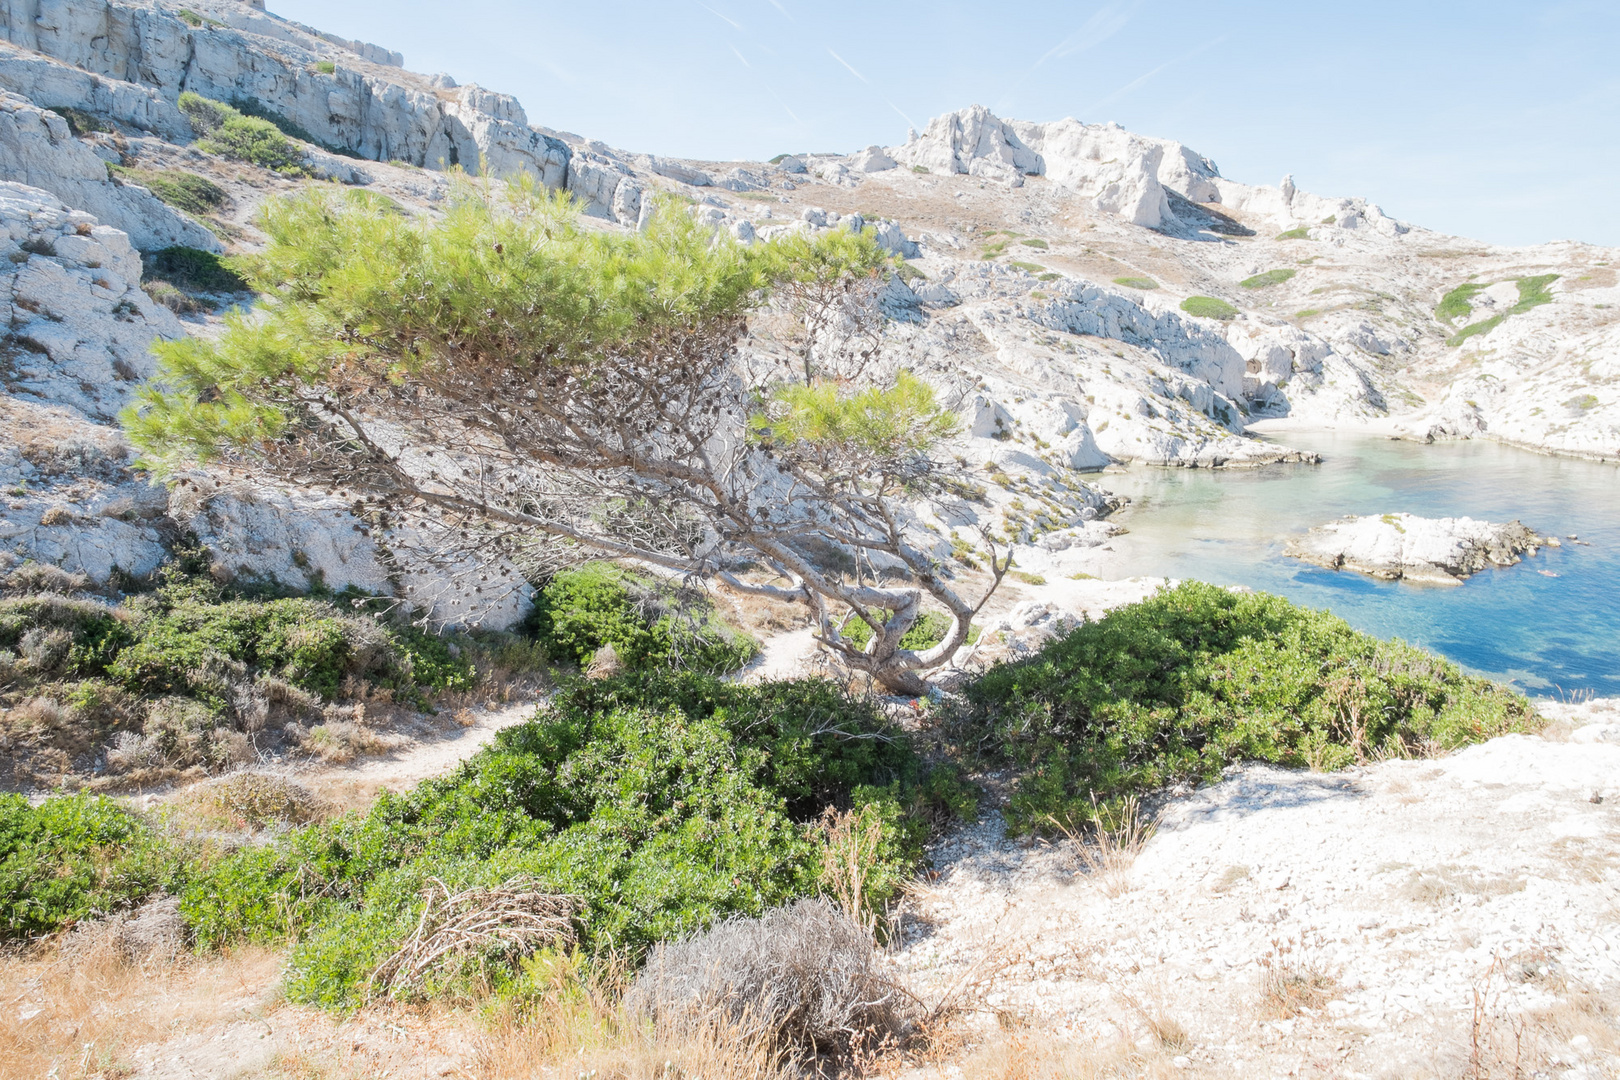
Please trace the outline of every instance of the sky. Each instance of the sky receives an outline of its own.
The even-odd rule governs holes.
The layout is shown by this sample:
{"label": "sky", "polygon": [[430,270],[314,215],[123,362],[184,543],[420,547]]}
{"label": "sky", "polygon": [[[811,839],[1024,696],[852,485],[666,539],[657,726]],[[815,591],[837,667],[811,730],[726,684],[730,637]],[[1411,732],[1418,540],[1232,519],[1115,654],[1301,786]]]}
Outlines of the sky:
{"label": "sky", "polygon": [[1365,196],[1399,219],[1503,245],[1570,239],[1620,246],[1620,4],[1617,0],[1329,3],[1114,0],[1110,2],[849,0],[606,0],[570,4],[491,0],[390,0],[268,0],[275,14],[404,53],[407,68],[513,94],[524,104],[531,123],[579,134],[625,150],[711,160],[762,160],[783,152],[851,152],[872,144],[894,145],[938,114],[978,103],[1007,118],[1117,123],[1135,132],[1180,141],[1217,162],[1223,175],[1242,182],[1275,184],[1291,172],[1300,188],[1324,196]]}

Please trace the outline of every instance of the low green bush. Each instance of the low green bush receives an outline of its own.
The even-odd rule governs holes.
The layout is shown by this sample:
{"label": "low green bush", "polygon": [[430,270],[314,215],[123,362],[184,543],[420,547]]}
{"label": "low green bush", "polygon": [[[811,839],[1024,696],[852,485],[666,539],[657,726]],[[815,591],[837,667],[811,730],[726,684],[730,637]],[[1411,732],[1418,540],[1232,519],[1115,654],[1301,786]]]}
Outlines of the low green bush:
{"label": "low green bush", "polygon": [[1487,288],[1485,284],[1474,282],[1466,282],[1446,292],[1435,310],[1435,319],[1444,322],[1454,322],[1459,319],[1468,317],[1472,312],[1472,298]]}
{"label": "low green bush", "polygon": [[1309,230],[1309,226],[1300,226],[1279,234],[1274,238],[1279,241],[1290,240],[1306,240],[1310,239]]}
{"label": "low green bush", "polygon": [[1114,283],[1126,287],[1141,290],[1154,290],[1160,287],[1152,278],[1126,276],[1113,279]]}
{"label": "low green bush", "polygon": [[183,880],[186,863],[176,848],[165,842],[141,820],[106,799],[82,795],[48,799],[36,807],[17,794],[0,794],[0,938],[28,938],[52,933],[85,918],[130,907],[157,891],[175,887]]}
{"label": "low green bush", "polygon": [[179,96],[178,105],[200,137],[195,146],[206,152],[249,163],[289,176],[306,176],[301,150],[271,121],[245,114],[237,108],[188,91]]}
{"label": "low green bush", "polygon": [[730,628],[717,618],[705,597],[606,562],[596,562],[559,572],[536,595],[532,618],[535,631],[554,660],[588,664],[601,647],[610,646],[627,669],[675,666],[716,673],[735,670],[751,659],[759,647],[752,638]]}
{"label": "low green bush", "polygon": [[1192,296],[1183,300],[1180,305],[1181,310],[1196,317],[1209,318],[1225,321],[1232,319],[1238,314],[1238,309],[1226,302],[1217,298],[1202,296]]}
{"label": "low green bush", "polygon": [[1244,759],[1332,770],[1372,756],[1451,748],[1533,726],[1534,712],[1527,700],[1488,680],[1465,675],[1456,665],[1398,641],[1385,642],[1354,630],[1340,618],[1264,594],[1242,594],[1192,581],[1078,627],[1025,661],[997,665],[965,690],[970,723],[989,734],[998,754],[1025,770],[1016,785],[1007,819],[1015,830],[1030,832],[1089,821],[1093,796],[1106,801],[1180,781],[1214,781],[1226,765]]}
{"label": "low green bush", "polygon": [[[1487,334],[1512,316],[1521,314],[1553,301],[1549,286],[1561,276],[1557,274],[1544,274],[1515,279],[1520,299],[1508,310],[1467,325],[1447,340],[1448,346],[1456,347],[1473,336]],[[1472,313],[1471,299],[1487,286],[1475,283],[1466,283],[1447,292],[1436,310],[1436,318],[1449,322]]]}
{"label": "low green bush", "polygon": [[146,187],[164,203],[191,214],[204,215],[221,207],[227,199],[225,190],[201,176],[181,170],[148,170],[109,165],[115,178],[139,184]]}
{"label": "low green bush", "polygon": [[1262,288],[1286,282],[1297,275],[1297,270],[1292,268],[1276,268],[1247,278],[1239,283],[1241,287],[1252,289]]}
{"label": "low green bush", "polygon": [[220,292],[240,292],[248,290],[247,284],[231,267],[229,259],[203,250],[181,246],[177,246],[143,254],[143,282],[160,281],[185,291]]}
{"label": "low green bush", "polygon": [[[902,648],[917,651],[926,650],[943,641],[950,628],[950,618],[942,612],[929,611],[921,614],[916,621],[901,638],[900,644]],[[850,618],[839,633],[858,648],[864,649],[872,636],[871,626],[859,618]]]}
{"label": "low green bush", "polygon": [[[317,146],[330,153],[363,161],[362,155],[346,147],[329,143],[319,138],[307,129],[279,112],[269,107],[255,97],[245,96],[232,98],[231,106],[245,116],[263,120],[273,125],[288,137]],[[328,75],[335,72],[335,63],[329,71],[323,64],[317,64],[317,70]]]}
{"label": "low green bush", "polygon": [[[932,820],[973,810],[973,796],[951,770],[927,768],[907,741],[873,706],[820,679],[744,686],[693,673],[653,673],[569,684],[533,721],[501,732],[494,744],[445,778],[426,782],[404,796],[385,795],[370,812],[300,830],[269,846],[236,852],[183,893],[182,911],[203,945],[296,937],[285,984],[290,999],[346,1009],[364,1002],[369,974],[414,929],[430,878],[457,889],[527,877],[580,899],[579,940],[586,952],[641,956],[649,945],[693,931],[731,914],[754,914],[819,889],[822,842],[814,824],[828,806],[851,807],[881,822],[881,842],[866,883],[874,907],[888,901],[919,857]],[[456,993],[463,974],[451,970],[428,984],[427,993]],[[517,972],[486,967],[477,976],[497,989]]]}
{"label": "low green bush", "polygon": [[46,106],[47,110],[55,113],[60,116],[67,122],[71,134],[78,137],[95,132],[109,132],[113,130],[109,122],[104,119],[77,107],[67,106]]}
{"label": "low green bush", "polygon": [[[10,578],[0,609],[0,737],[8,740],[21,777],[32,774],[37,784],[56,784],[64,771],[103,774],[105,779],[142,769],[215,768],[242,761],[252,753],[246,732],[261,729],[278,702],[296,710],[258,738],[283,739],[285,722],[364,687],[370,693],[388,691],[397,702],[425,708],[432,694],[473,690],[477,675],[468,658],[508,654],[510,671],[534,667],[512,649],[463,639],[464,646],[411,625],[379,619],[336,597],[258,597],[230,590],[175,563],[161,572],[154,589],[127,597],[117,608],[96,598],[45,589],[26,593]],[[26,762],[43,761],[39,772]]]}

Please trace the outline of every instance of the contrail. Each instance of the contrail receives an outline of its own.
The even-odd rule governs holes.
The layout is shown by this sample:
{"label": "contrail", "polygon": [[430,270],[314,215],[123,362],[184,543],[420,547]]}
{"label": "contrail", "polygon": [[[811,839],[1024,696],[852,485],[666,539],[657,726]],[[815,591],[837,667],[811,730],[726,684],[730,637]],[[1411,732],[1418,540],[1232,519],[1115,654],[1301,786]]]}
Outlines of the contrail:
{"label": "contrail", "polygon": [[829,54],[862,82],[870,85],[869,80],[834,51],[828,47]]}

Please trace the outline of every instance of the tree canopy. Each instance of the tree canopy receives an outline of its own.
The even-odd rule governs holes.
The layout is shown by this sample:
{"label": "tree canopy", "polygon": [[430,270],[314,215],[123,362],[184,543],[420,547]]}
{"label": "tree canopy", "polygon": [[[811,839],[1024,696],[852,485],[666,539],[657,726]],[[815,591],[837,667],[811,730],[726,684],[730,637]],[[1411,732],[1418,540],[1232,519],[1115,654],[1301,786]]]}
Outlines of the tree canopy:
{"label": "tree canopy", "polygon": [[[441,217],[413,218],[379,195],[317,191],[266,205],[260,223],[269,241],[263,253],[239,259],[241,273],[263,299],[252,312],[231,314],[217,342],[193,338],[156,345],[161,371],[123,420],[152,470],[170,479],[199,463],[224,462],[334,492],[436,531],[444,557],[497,554],[518,559],[585,548],[698,574],[722,573],[735,585],[809,601],[831,646],[894,688],[917,688],[914,672],[950,658],[977,608],[952,591],[910,504],[944,497],[949,487],[932,450],[956,431],[955,417],[920,379],[877,363],[889,257],[870,237],[841,230],[744,246],[667,203],[641,233],[592,228],[567,197],[518,181],[500,188],[462,180]],[[921,588],[951,613],[952,629],[940,646],[919,655],[897,644],[920,612]],[[815,542],[841,547],[869,566],[874,556],[911,584],[878,586],[869,572],[830,572],[808,553]],[[768,304],[786,312],[796,333],[778,349],[748,341],[751,317]],[[875,631],[863,648],[841,640],[836,628],[847,606]],[[731,572],[742,561],[770,566],[788,585],[748,584]]]}

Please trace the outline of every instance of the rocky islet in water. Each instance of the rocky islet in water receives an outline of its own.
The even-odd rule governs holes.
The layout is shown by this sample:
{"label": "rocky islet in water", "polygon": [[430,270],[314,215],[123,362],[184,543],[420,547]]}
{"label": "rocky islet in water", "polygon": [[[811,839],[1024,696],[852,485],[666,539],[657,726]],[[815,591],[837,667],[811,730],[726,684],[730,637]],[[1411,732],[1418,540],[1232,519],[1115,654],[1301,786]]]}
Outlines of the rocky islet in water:
{"label": "rocky islet in water", "polygon": [[1463,579],[1491,567],[1507,567],[1519,563],[1524,555],[1535,555],[1541,546],[1561,546],[1557,537],[1542,536],[1519,521],[1496,523],[1465,517],[1423,518],[1405,512],[1353,517],[1312,528],[1307,534],[1289,539],[1285,551],[1289,556],[1330,569],[1356,571],[1376,578],[1421,584],[1458,585]]}

